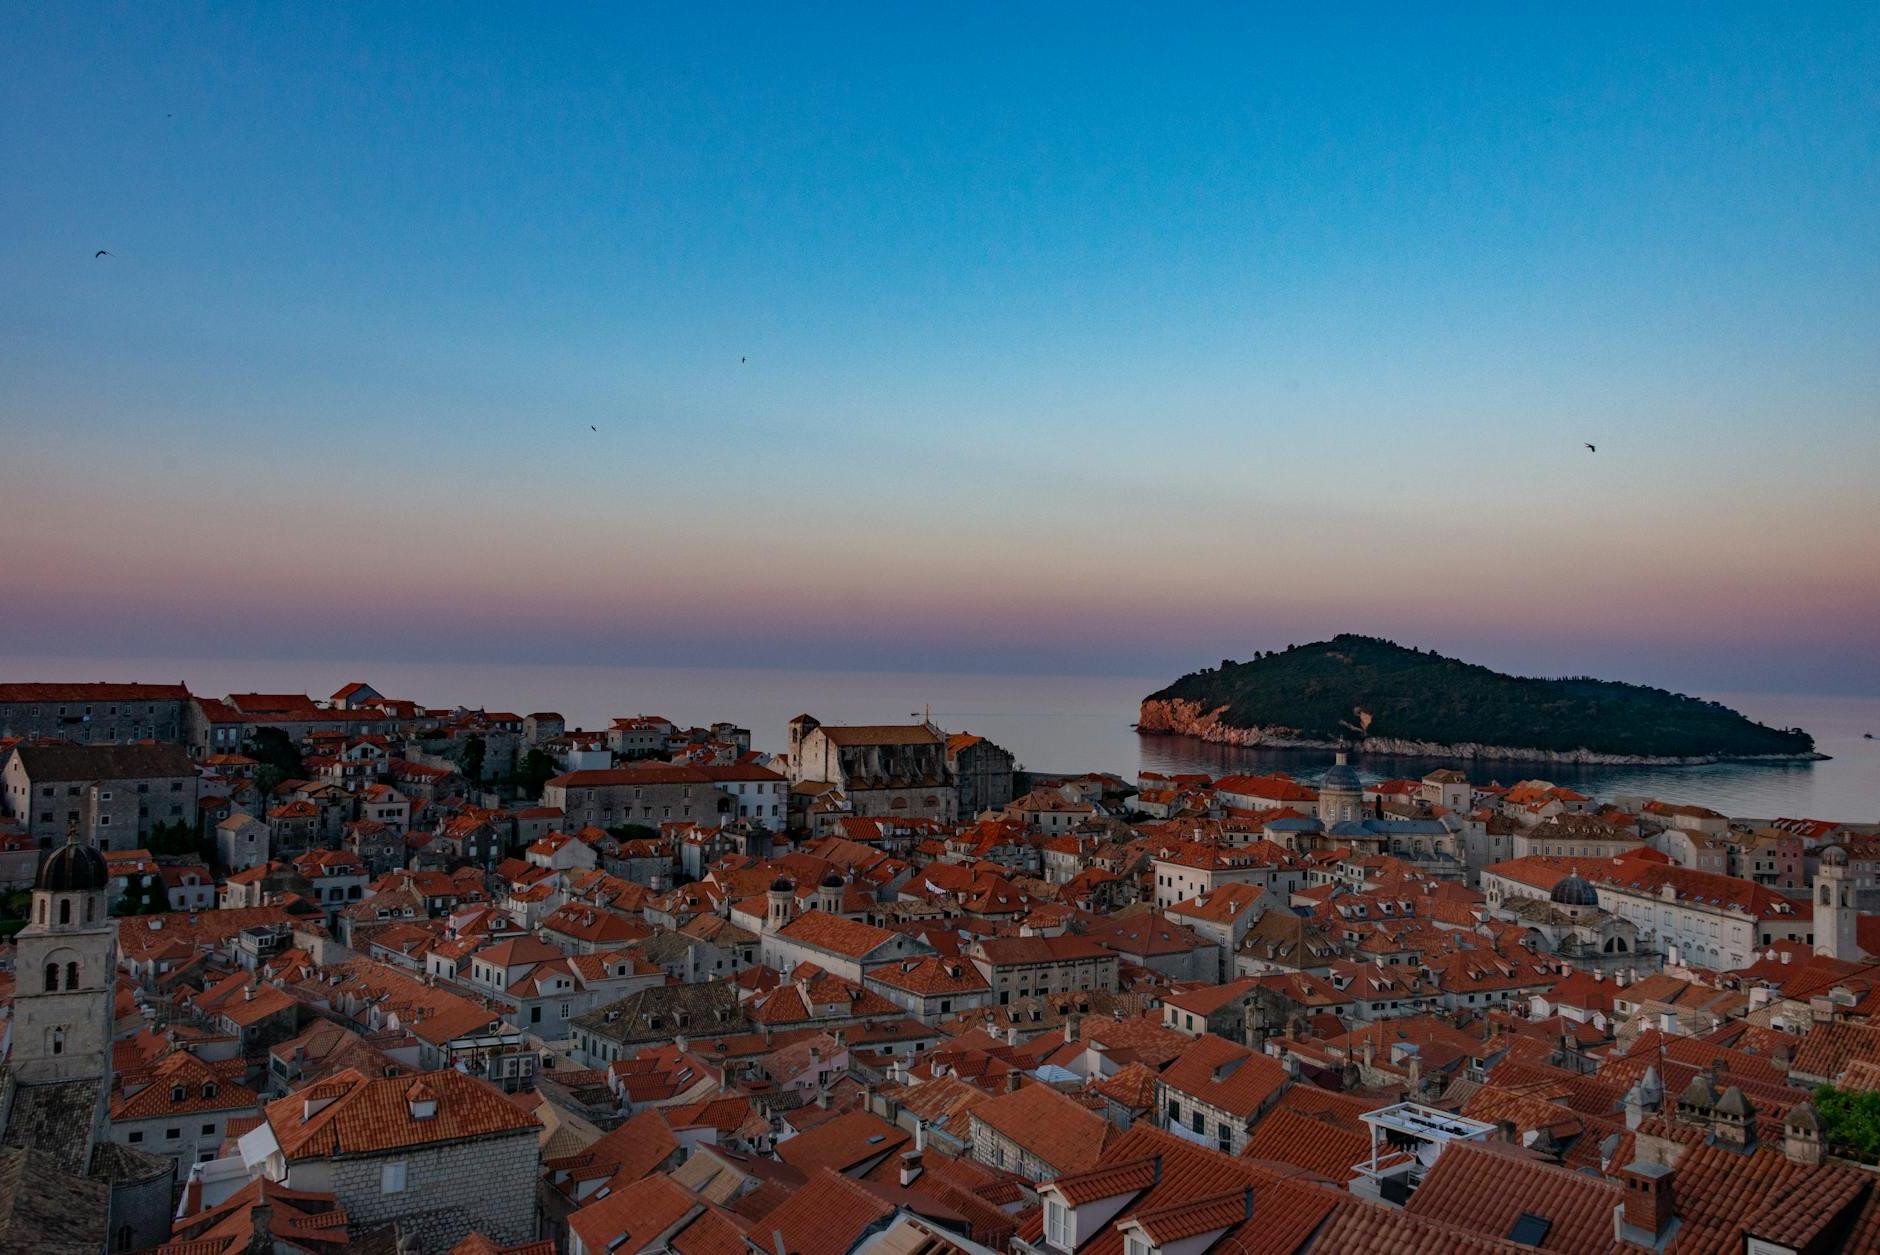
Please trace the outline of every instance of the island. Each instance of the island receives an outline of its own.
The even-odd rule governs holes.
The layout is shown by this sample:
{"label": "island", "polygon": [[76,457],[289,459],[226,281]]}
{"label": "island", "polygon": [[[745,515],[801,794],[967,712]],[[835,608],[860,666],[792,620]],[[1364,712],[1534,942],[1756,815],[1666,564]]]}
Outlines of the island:
{"label": "island", "polygon": [[1191,673],[1143,700],[1137,726],[1141,734],[1183,735],[1215,743],[1274,749],[1345,749],[1386,755],[1599,764],[1698,764],[1725,761],[1791,761],[1823,759],[1807,731],[1764,726],[1719,703],[1641,685],[1578,676],[1552,679],[1520,677],[1376,637],[1342,634],[1331,639],[1269,652]]}

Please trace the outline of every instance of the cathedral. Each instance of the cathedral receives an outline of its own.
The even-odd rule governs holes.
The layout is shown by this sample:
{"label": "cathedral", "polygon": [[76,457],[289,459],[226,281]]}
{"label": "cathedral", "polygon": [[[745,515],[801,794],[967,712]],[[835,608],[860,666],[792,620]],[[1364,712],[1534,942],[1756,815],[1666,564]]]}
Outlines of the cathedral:
{"label": "cathedral", "polygon": [[[32,895],[30,919],[15,942],[15,986],[8,1057],[0,1069],[0,1156],[18,1176],[6,1231],[8,1243],[26,1243],[20,1249],[133,1250],[155,1245],[169,1237],[174,1168],[169,1159],[111,1141],[108,1136],[118,930],[107,909],[108,867],[99,851],[78,841],[75,829],[41,866]],[[33,1196],[65,1199],[60,1208],[29,1209]]]}

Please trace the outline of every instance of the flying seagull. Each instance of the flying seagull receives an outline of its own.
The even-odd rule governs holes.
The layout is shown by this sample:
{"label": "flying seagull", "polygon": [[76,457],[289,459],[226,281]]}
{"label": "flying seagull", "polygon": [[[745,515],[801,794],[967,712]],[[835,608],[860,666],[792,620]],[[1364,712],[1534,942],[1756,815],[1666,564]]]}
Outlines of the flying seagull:
{"label": "flying seagull", "polygon": [[598,431],[598,427],[590,424],[590,430],[597,433]]}
{"label": "flying seagull", "polygon": [[1585,446],[1590,452],[1596,452],[1596,446],[1591,443],[1586,443]]}
{"label": "flying seagull", "polygon": [[112,255],[106,250],[99,249],[94,255],[94,259],[101,258]]}

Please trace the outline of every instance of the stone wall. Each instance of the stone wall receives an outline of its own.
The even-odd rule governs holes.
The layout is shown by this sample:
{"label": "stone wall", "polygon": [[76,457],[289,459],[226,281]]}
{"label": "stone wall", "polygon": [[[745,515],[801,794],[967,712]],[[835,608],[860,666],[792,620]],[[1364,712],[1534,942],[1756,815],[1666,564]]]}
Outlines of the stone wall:
{"label": "stone wall", "polygon": [[[425,1251],[446,1251],[474,1229],[502,1244],[519,1243],[535,1235],[536,1182],[540,1169],[540,1152],[533,1132],[481,1139],[403,1153],[333,1160],[332,1189],[358,1231],[397,1220]],[[405,1165],[405,1190],[388,1194],[382,1188],[384,1168],[401,1160]]]}

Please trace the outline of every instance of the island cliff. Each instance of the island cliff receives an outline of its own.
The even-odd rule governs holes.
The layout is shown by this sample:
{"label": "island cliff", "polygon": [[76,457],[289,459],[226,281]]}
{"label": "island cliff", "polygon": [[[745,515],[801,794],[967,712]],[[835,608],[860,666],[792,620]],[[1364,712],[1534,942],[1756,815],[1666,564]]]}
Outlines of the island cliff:
{"label": "island cliff", "polygon": [[1806,731],[1769,728],[1717,703],[1644,686],[1588,678],[1542,679],[1519,677],[1375,638],[1345,635],[1192,673],[1143,700],[1138,725],[1140,733],[1190,736],[1215,743],[1264,748],[1348,748],[1383,755],[1591,764],[1695,764],[1731,760],[1789,761],[1821,758]]}

